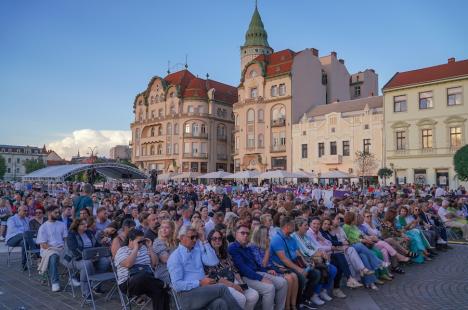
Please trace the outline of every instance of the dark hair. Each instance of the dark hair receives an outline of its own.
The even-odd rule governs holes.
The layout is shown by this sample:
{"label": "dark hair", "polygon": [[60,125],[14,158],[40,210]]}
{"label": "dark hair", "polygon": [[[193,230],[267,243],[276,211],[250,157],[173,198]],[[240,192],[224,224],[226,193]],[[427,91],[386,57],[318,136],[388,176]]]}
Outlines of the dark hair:
{"label": "dark hair", "polygon": [[144,236],[144,235],[143,231],[142,231],[138,229],[133,229],[135,230],[131,230],[128,235],[128,240],[135,240],[137,237]]}
{"label": "dark hair", "polygon": [[96,214],[97,214],[103,211],[106,211],[108,209],[105,207],[99,207],[96,212]]}
{"label": "dark hair", "polygon": [[51,205],[47,207],[47,212],[50,213],[55,212],[53,211],[59,210],[59,207],[56,205]]}
{"label": "dark hair", "polygon": [[84,208],[80,210],[80,214],[83,210],[84,211],[89,215],[87,216],[91,216],[90,212],[88,208]]}
{"label": "dark hair", "polygon": [[289,224],[294,222],[293,218],[288,216],[284,216],[280,221],[280,227],[282,228]]}
{"label": "dark hair", "polygon": [[235,230],[236,234],[237,232],[240,228],[244,228],[249,229],[250,232],[250,228],[249,226],[244,224],[239,224],[241,225],[236,226]]}
{"label": "dark hair", "polygon": [[122,228],[128,227],[127,228],[131,227],[135,227],[136,225],[135,221],[132,219],[128,219],[128,218],[124,220],[123,220],[122,224]]}
{"label": "dark hair", "polygon": [[228,250],[227,252],[228,245],[227,240],[221,231],[214,229],[209,233],[207,238],[211,245],[212,238],[215,233],[219,233],[222,239],[222,243],[220,248],[219,249],[219,258],[222,259],[226,259],[228,256]]}
{"label": "dark hair", "polygon": [[81,219],[77,218],[79,219],[74,219],[70,226],[69,230],[73,232],[77,232],[78,230],[79,225],[83,222],[84,222],[88,223],[87,222],[85,219]]}

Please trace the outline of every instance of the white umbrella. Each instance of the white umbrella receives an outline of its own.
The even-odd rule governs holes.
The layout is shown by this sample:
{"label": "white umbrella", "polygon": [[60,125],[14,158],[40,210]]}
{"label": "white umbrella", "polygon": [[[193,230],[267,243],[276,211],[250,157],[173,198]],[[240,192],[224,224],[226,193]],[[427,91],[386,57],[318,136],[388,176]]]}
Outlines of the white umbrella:
{"label": "white umbrella", "polygon": [[283,170],[273,170],[271,171],[265,172],[259,175],[258,178],[261,179],[267,179],[286,178],[300,178],[301,176],[297,174]]}
{"label": "white umbrella", "polygon": [[172,179],[195,179],[202,174],[199,173],[197,172],[184,172],[179,174],[178,174],[172,177]]}
{"label": "white umbrella", "polygon": [[321,174],[320,177],[322,179],[339,179],[348,178],[352,178],[355,177],[350,174],[342,171],[336,170],[334,171],[329,171]]}
{"label": "white umbrella", "polygon": [[261,173],[257,171],[247,170],[246,171],[242,171],[235,173],[228,177],[224,177],[227,179],[251,179],[258,178],[258,177],[260,174]]}
{"label": "white umbrella", "polygon": [[227,172],[221,171],[216,171],[218,172],[213,172],[202,175],[197,178],[202,179],[217,179],[230,178],[231,175],[232,177],[232,174]]}
{"label": "white umbrella", "polygon": [[158,182],[159,180],[163,181],[167,181],[171,179],[179,173],[171,172],[167,172],[169,173],[165,173],[158,175]]}
{"label": "white umbrella", "polygon": [[312,179],[310,178],[315,178],[317,177],[313,172],[299,171],[297,172],[293,172],[301,178],[307,178]]}

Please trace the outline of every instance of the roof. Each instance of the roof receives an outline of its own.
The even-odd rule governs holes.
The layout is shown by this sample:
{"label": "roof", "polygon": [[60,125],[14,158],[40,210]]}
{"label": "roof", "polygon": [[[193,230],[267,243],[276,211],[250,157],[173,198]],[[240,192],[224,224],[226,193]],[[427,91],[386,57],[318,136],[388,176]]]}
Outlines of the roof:
{"label": "roof", "polygon": [[350,112],[363,110],[368,104],[369,109],[378,108],[383,108],[383,96],[371,96],[373,97],[362,98],[353,100],[336,102],[328,104],[320,105],[314,107],[305,114],[310,117],[320,116],[335,112],[340,113]]}
{"label": "roof", "polygon": [[383,88],[385,90],[406,86],[436,81],[451,78],[468,75],[468,60],[455,61],[452,57],[448,63],[405,72],[397,72],[387,83]]}
{"label": "roof", "polygon": [[261,17],[258,10],[257,6],[256,6],[250,22],[249,27],[245,35],[245,41],[244,46],[264,46],[269,47],[268,40],[268,36],[263,24]]}
{"label": "roof", "polygon": [[289,49],[285,49],[268,55],[260,55],[255,58],[252,62],[263,62],[265,65],[265,72],[267,77],[271,77],[291,72],[294,57],[297,53]]}

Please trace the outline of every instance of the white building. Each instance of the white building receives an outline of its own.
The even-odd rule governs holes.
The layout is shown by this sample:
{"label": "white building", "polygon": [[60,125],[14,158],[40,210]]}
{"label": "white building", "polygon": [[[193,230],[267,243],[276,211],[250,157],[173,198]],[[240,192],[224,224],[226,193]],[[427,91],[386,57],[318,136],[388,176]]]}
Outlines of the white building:
{"label": "white building", "polygon": [[117,145],[113,147],[109,150],[110,159],[117,160],[130,160],[131,158],[131,151],[129,146],[125,145]]}
{"label": "white building", "polygon": [[45,165],[46,163],[48,153],[42,148],[27,146],[1,145],[0,146],[0,156],[3,156],[5,158],[6,170],[3,179],[7,181],[18,180],[24,175],[26,174],[26,169],[23,163],[27,160],[38,160],[43,161]]}

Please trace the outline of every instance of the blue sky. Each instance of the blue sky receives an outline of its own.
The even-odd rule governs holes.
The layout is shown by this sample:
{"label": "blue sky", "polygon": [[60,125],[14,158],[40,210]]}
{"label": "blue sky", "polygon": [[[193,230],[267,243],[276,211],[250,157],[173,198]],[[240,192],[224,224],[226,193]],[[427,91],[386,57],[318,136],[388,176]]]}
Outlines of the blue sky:
{"label": "blue sky", "polygon": [[[239,48],[242,44],[254,6],[254,0],[223,1],[219,0],[180,1],[118,0],[41,0],[14,0],[0,2],[0,144],[18,144],[41,145],[73,137],[73,133],[82,129],[105,131],[128,130],[133,117],[132,104],[136,94],[144,89],[152,76],[165,74],[168,60],[173,65],[183,63],[187,53],[189,68],[194,74],[203,76],[208,72],[213,79],[236,85],[239,80]],[[361,1],[259,0],[259,9],[269,37],[269,43],[276,50],[288,48],[296,51],[314,46],[322,56],[336,50],[339,58],[344,58],[350,73],[373,67],[379,75],[379,88],[396,72],[444,63],[450,57],[468,59],[468,1]],[[174,66],[173,71],[182,66]]]}

